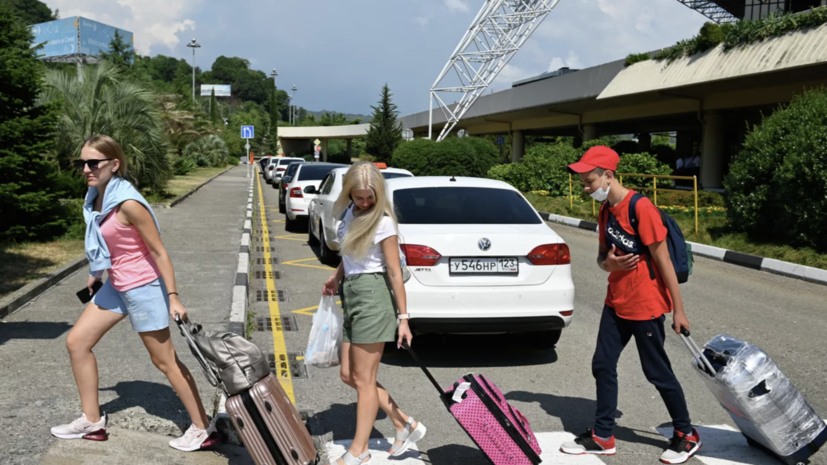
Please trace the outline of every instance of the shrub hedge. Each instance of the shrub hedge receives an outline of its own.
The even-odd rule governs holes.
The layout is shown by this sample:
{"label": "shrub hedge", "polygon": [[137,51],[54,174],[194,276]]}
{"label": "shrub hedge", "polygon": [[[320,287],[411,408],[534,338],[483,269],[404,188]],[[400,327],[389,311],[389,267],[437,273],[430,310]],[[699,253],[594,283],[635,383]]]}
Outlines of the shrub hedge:
{"label": "shrub hedge", "polygon": [[821,252],[827,251],[827,196],[824,191],[827,184],[827,91],[822,87],[794,97],[789,105],[778,109],[750,131],[746,137],[742,150],[733,164],[724,184],[728,192],[729,219],[734,226],[745,231],[753,238],[776,241],[799,247],[812,247]]}
{"label": "shrub hedge", "polygon": [[409,170],[416,176],[455,176],[486,177],[489,171],[499,160],[499,154],[495,145],[484,139],[475,137],[461,138],[452,137],[439,142],[423,139],[418,139],[403,143],[394,151],[391,164],[395,167]]}

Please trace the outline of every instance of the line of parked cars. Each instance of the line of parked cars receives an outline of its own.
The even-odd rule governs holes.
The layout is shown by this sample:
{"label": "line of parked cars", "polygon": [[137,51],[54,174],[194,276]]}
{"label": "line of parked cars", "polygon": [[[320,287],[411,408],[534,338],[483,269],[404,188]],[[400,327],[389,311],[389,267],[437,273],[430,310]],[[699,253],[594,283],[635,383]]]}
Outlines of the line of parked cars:
{"label": "line of parked cars", "polygon": [[[459,177],[415,177],[407,170],[391,168],[378,164],[387,184],[389,195],[399,219],[399,241],[411,276],[405,285],[412,330],[418,333],[491,333],[514,332],[528,333],[529,340],[537,347],[553,347],[573,318],[574,293],[570,251],[564,240],[551,229],[518,190],[503,182],[488,179]],[[321,261],[334,266],[338,261],[338,251],[341,245],[337,233],[340,220],[334,216],[333,206],[342,189],[342,179],[350,166],[330,163],[307,163],[302,160],[293,160],[288,163],[275,188],[279,189],[279,209],[285,216],[288,229],[294,231],[306,221],[310,245],[318,245]]]}

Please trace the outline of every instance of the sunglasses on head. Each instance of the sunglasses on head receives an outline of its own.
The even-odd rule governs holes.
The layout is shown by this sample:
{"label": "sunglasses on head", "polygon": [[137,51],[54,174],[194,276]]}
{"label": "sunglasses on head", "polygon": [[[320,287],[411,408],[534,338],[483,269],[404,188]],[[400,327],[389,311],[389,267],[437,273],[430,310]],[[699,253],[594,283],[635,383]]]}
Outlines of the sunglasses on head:
{"label": "sunglasses on head", "polygon": [[115,160],[113,159],[93,159],[87,160],[77,159],[73,160],[73,164],[78,170],[83,171],[85,166],[88,166],[91,171],[95,171],[98,169],[101,162]]}

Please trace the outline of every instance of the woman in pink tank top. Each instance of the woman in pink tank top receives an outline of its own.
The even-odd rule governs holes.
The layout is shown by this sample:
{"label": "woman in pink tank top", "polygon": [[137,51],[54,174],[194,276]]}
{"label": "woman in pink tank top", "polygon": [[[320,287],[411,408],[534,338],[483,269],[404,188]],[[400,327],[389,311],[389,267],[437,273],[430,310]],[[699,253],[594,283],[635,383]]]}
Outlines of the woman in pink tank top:
{"label": "woman in pink tank top", "polygon": [[[193,451],[214,445],[220,441],[214,422],[209,421],[191,373],[178,359],[172,343],[169,328],[170,316],[185,318],[187,311],[178,298],[173,266],[161,239],[154,215],[143,197],[126,180],[126,159],[122,150],[114,140],[106,136],[93,136],[85,142],[76,164],[86,178],[90,191],[85,208],[88,224],[86,246],[91,270],[107,269],[108,279],[94,296],[68,335],[66,343],[81,400],[82,416],[70,423],[50,429],[54,436],[65,439],[107,440],[106,415],[100,412],[98,393],[99,382],[96,359],[92,350],[102,336],[128,316],[134,330],[138,332],[156,367],[166,375],[192,419],[192,424],[183,436],[168,442],[171,447],[184,451]],[[94,271],[86,284],[91,293],[103,271]],[[97,234],[96,229],[100,215],[106,215]]]}

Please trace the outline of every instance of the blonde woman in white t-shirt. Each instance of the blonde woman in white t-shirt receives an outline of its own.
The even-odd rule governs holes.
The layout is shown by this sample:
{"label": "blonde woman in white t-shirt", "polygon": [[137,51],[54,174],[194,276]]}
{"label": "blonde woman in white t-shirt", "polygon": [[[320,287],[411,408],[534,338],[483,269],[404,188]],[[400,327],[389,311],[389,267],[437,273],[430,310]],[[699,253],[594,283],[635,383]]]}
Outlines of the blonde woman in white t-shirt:
{"label": "blonde woman in white t-shirt", "polygon": [[389,452],[394,456],[400,456],[425,435],[426,427],[403,413],[381,384],[377,383],[377,374],[385,343],[396,340],[399,346],[405,339],[409,345],[413,339],[408,324],[406,297],[401,268],[396,218],[388,198],[385,180],[376,166],[369,162],[361,162],[353,165],[344,176],[342,192],[335,204],[334,211],[344,217],[338,231],[341,247],[342,260],[336,271],[324,284],[323,294],[332,296],[340,289],[344,312],[344,332],[342,354],[341,377],[344,382],[358,391],[356,436],[347,453],[331,465],[358,465],[370,462],[368,442],[379,407],[391,418],[397,431],[394,444]]}

